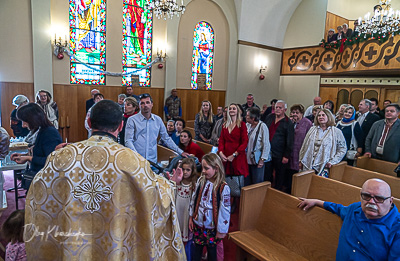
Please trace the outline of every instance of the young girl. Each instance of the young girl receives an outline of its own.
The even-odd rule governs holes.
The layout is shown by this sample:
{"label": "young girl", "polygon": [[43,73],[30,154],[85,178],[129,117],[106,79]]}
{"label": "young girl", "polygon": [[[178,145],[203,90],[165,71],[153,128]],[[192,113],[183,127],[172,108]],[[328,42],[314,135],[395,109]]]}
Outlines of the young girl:
{"label": "young girl", "polygon": [[5,239],[8,243],[6,247],[6,254],[5,261],[25,261],[27,260],[25,248],[25,244],[23,240],[24,223],[24,218],[25,214],[24,210],[17,210],[12,213],[4,223],[2,228],[2,232]]}
{"label": "young girl", "polygon": [[195,250],[194,248],[193,260],[201,260],[203,248],[206,246],[208,254],[208,260],[217,260],[217,243],[223,239],[228,231],[230,220],[230,190],[225,181],[225,175],[223,166],[220,158],[215,153],[209,153],[204,156],[202,160],[202,175],[197,182],[195,192],[192,198],[189,212],[190,216],[189,221],[189,228],[194,234]]}
{"label": "young girl", "polygon": [[190,240],[188,231],[189,225],[189,209],[192,196],[196,183],[198,176],[196,169],[196,165],[193,158],[184,158],[177,168],[181,168],[183,173],[182,181],[178,184],[177,182],[176,208],[183,241],[185,244]]}

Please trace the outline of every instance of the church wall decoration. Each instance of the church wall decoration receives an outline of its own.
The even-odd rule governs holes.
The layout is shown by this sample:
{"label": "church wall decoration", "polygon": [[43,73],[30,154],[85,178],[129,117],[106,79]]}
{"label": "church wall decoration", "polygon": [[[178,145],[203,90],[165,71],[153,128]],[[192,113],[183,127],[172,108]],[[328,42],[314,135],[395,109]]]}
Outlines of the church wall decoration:
{"label": "church wall decoration", "polygon": [[151,2],[153,0],[123,0],[123,29],[122,33],[123,35],[122,50],[123,54],[122,61],[123,70],[122,85],[125,86],[130,86],[132,85],[130,73],[135,72],[135,74],[139,76],[139,86],[144,87],[150,87],[151,73],[151,67],[141,70],[137,70],[138,68],[142,68],[151,63],[152,55],[152,33],[153,19],[152,12],[145,9],[145,5]]}
{"label": "church wall decoration", "polygon": [[[201,21],[195,26],[194,31],[193,41],[192,64],[191,89],[204,89],[211,90],[212,88],[213,61],[214,51],[214,31],[210,24],[204,21]],[[205,75],[205,82],[203,77],[197,77],[200,75]],[[200,82],[202,86],[198,86]]]}
{"label": "church wall decoration", "polygon": [[400,55],[399,51],[400,43],[400,35],[396,35],[383,42],[379,39],[370,39],[366,41],[356,43],[351,45],[345,44],[339,49],[319,47],[312,47],[289,49],[284,50],[282,56],[282,62],[281,75],[310,74],[328,74],[352,72],[379,71],[387,73],[391,71],[396,72],[400,72]]}
{"label": "church wall decoration", "polygon": [[69,0],[69,5],[70,49],[71,54],[70,59],[70,83],[75,84],[105,85],[105,74],[99,74],[98,71],[105,71],[106,67],[106,0]]}

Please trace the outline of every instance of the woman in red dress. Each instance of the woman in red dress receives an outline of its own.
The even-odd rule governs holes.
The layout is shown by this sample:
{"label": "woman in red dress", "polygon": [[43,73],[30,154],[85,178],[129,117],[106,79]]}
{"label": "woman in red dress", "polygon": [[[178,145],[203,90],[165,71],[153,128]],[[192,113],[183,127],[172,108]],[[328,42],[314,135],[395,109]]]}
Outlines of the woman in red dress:
{"label": "woman in red dress", "polygon": [[224,123],[219,141],[218,151],[224,165],[226,175],[242,175],[245,177],[249,175],[248,167],[245,150],[247,146],[248,141],[248,137],[246,125],[242,120],[240,110],[237,104],[230,104],[226,122]]}

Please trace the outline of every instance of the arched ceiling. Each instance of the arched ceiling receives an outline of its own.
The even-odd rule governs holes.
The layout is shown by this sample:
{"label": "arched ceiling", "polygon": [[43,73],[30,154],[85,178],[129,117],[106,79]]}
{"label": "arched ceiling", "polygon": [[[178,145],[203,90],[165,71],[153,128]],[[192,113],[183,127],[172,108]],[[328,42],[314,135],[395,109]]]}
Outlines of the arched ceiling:
{"label": "arched ceiling", "polygon": [[261,44],[275,47],[282,48],[287,27],[291,17],[302,0],[235,0],[236,9],[237,11],[239,34],[239,40],[247,41]]}

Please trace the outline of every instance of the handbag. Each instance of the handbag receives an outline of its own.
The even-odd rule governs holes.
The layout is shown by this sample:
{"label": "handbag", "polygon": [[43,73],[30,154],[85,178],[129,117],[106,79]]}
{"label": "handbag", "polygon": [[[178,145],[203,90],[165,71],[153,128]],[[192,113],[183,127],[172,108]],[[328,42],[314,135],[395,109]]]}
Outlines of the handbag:
{"label": "handbag", "polygon": [[258,129],[255,136],[253,146],[253,151],[252,151],[250,156],[253,161],[253,164],[257,165],[261,157],[261,151],[257,150],[256,149],[256,145],[259,134],[261,128],[261,124],[259,124],[258,127]]}
{"label": "handbag", "polygon": [[355,157],[357,153],[356,146],[357,148],[357,142],[355,138],[354,131],[354,126],[356,122],[353,122],[351,126],[352,132],[352,136],[351,141],[350,148],[347,152],[346,154],[346,158],[349,160],[354,160],[357,158]]}
{"label": "handbag", "polygon": [[244,176],[242,175],[238,175],[240,176],[226,176],[225,180],[228,185],[230,189],[231,196],[234,197],[240,197],[241,191],[241,189],[244,185]]}

